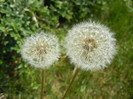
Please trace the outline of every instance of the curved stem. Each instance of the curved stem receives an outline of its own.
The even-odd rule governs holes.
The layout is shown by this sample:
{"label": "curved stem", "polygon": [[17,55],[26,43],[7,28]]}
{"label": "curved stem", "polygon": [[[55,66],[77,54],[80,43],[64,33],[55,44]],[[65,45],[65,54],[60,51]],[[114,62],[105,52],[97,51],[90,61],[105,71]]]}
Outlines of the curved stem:
{"label": "curved stem", "polygon": [[79,72],[79,69],[76,69],[76,71],[68,87],[63,97],[63,99],[65,99],[65,98],[71,87],[75,79]]}
{"label": "curved stem", "polygon": [[44,85],[44,70],[42,70],[42,79],[41,90],[40,95],[40,99],[43,99],[43,95]]}

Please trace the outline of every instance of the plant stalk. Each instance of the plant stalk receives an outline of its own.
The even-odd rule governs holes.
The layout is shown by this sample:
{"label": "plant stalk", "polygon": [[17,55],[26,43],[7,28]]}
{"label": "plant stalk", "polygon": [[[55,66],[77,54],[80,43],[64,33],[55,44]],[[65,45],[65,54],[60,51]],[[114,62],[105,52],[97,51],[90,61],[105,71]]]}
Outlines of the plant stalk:
{"label": "plant stalk", "polygon": [[76,69],[75,73],[67,89],[63,97],[63,99],[65,99],[65,98],[71,87],[75,79],[79,72],[79,69]]}
{"label": "plant stalk", "polygon": [[40,76],[42,76],[42,80],[41,89],[40,95],[40,99],[43,99],[43,95],[44,87],[44,70],[41,71],[42,75]]}

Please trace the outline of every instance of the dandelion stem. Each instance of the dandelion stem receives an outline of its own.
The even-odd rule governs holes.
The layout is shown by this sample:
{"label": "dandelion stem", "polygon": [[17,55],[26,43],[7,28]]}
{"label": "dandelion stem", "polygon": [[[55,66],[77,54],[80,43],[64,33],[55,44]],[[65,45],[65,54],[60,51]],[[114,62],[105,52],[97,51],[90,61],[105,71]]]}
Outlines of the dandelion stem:
{"label": "dandelion stem", "polygon": [[42,79],[41,90],[40,95],[40,99],[43,99],[43,95],[44,85],[44,70],[41,71],[42,75]]}
{"label": "dandelion stem", "polygon": [[71,87],[75,79],[79,72],[79,69],[76,69],[76,71],[68,87],[63,97],[63,99],[65,99],[65,98]]}

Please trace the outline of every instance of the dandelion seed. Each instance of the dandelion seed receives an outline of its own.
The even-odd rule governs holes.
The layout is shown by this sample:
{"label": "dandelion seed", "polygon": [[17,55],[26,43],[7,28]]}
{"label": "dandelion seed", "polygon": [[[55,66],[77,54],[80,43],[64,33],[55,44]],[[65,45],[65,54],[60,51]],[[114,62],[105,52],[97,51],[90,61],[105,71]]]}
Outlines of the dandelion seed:
{"label": "dandelion seed", "polygon": [[116,52],[116,40],[113,36],[114,33],[110,32],[109,28],[108,28],[105,26],[98,23],[92,22],[85,22],[78,24],[73,27],[68,33],[67,37],[66,38],[66,42],[65,47],[67,50],[67,56],[71,59],[71,63],[75,64],[75,66],[84,70],[93,70],[102,69],[106,67],[107,65],[105,64],[110,64],[112,59]]}
{"label": "dandelion seed", "polygon": [[59,59],[60,55],[60,50],[58,42],[58,39],[54,36],[56,35],[48,34],[47,34],[43,32],[41,32],[41,33],[33,35],[29,37],[27,37],[23,44],[21,54],[23,59],[26,59],[28,62],[29,63],[33,66],[37,68],[41,68],[43,69],[50,66],[56,61]]}

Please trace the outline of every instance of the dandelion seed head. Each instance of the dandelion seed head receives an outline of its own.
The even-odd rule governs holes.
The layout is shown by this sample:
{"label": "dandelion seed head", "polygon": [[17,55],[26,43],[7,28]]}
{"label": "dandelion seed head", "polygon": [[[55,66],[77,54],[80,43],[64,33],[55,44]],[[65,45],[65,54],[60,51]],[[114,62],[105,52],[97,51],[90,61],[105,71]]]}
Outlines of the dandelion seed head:
{"label": "dandelion seed head", "polygon": [[37,68],[43,68],[43,69],[50,66],[56,61],[58,61],[58,60],[60,56],[60,50],[58,40],[56,36],[51,34],[47,34],[43,32],[36,34],[26,38],[22,47],[21,54],[23,59],[26,59],[28,63]]}
{"label": "dandelion seed head", "polygon": [[96,70],[105,68],[108,65],[106,64],[110,64],[113,57],[116,53],[116,40],[113,36],[114,33],[110,31],[107,27],[98,23],[92,22],[82,22],[82,23],[75,25],[71,30],[70,29],[66,38],[66,42],[65,47],[67,50],[67,56],[71,59],[71,63],[75,64],[75,66],[84,70]]}

